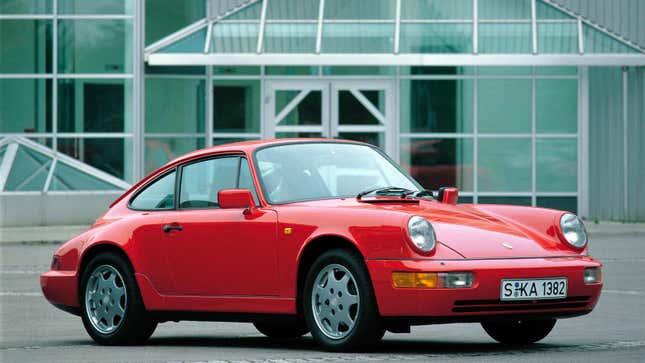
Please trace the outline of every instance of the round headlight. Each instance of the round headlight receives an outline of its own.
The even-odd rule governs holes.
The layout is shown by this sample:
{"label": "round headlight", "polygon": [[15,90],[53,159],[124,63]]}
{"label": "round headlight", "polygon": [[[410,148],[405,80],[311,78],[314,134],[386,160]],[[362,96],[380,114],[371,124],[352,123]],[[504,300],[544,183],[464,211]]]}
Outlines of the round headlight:
{"label": "round headlight", "polygon": [[436,238],[434,230],[430,222],[425,218],[418,216],[412,216],[408,222],[408,235],[413,245],[422,252],[428,253],[434,249],[436,244]]}
{"label": "round headlight", "polygon": [[584,225],[581,219],[575,215],[567,213],[563,215],[560,219],[560,226],[562,234],[567,242],[573,246],[577,248],[581,248],[585,246],[587,242],[587,237]]}

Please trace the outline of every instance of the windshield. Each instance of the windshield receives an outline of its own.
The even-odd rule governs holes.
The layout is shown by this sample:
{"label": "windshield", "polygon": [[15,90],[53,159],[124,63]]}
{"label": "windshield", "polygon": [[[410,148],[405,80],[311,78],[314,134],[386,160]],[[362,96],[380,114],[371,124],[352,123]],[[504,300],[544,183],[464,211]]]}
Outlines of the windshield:
{"label": "windshield", "polygon": [[298,201],[345,197],[355,197],[358,193],[368,190],[393,186],[416,191],[423,190],[412,178],[402,172],[388,159],[371,147],[364,145],[344,143],[299,143],[274,146],[258,150],[255,155],[263,194],[270,204],[279,204]]}

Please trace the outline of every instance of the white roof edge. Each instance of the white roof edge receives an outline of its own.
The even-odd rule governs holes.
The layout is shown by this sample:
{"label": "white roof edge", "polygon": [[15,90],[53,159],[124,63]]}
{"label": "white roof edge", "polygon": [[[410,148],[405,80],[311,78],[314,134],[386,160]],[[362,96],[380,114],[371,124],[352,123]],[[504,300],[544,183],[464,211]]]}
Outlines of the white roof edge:
{"label": "white roof edge", "polygon": [[536,55],[522,54],[496,54],[492,55],[478,54],[364,54],[264,54],[247,53],[235,54],[230,53],[218,54],[172,53],[158,53],[148,55],[148,65],[182,65],[186,66],[201,65],[286,65],[292,66],[305,65],[373,66],[491,66],[510,66],[514,65],[521,66],[531,65],[542,66],[645,66],[645,55],[628,53],[622,54],[540,54]]}

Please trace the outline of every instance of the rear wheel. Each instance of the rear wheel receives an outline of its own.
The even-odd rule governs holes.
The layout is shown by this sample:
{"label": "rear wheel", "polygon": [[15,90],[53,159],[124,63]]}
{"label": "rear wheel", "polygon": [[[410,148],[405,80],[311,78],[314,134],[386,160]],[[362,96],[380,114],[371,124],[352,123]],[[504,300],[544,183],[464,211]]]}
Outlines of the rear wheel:
{"label": "rear wheel", "polygon": [[556,322],[555,318],[546,320],[520,320],[497,322],[482,322],[482,326],[489,336],[501,343],[512,345],[526,345],[534,343],[546,337],[552,330]]}
{"label": "rear wheel", "polygon": [[304,321],[300,320],[292,320],[294,321],[270,322],[255,322],[254,325],[257,330],[266,336],[270,338],[280,339],[297,338],[308,333],[308,329]]}
{"label": "rear wheel", "polygon": [[326,252],[316,259],[308,273],[306,280],[303,294],[305,317],[308,326],[314,339],[326,349],[334,351],[344,351],[358,349],[378,342],[383,336],[385,331],[381,323],[371,282],[368,272],[361,257],[356,254],[346,250],[337,249]]}
{"label": "rear wheel", "polygon": [[82,321],[87,332],[97,343],[107,345],[122,345],[143,343],[151,336],[156,327],[157,323],[151,319],[144,307],[132,269],[121,257],[113,253],[103,253],[92,258],[83,272],[81,283],[81,290],[80,299],[82,311]]}

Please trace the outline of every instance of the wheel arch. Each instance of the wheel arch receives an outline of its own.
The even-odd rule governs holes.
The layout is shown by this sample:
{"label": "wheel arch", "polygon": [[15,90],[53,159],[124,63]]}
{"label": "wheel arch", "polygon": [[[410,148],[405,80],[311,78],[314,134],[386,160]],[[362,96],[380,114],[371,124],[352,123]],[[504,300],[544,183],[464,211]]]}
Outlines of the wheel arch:
{"label": "wheel arch", "polygon": [[296,310],[298,315],[303,314],[302,298],[303,300],[302,289],[303,291],[308,268],[312,265],[316,258],[325,252],[334,249],[343,249],[354,253],[364,261],[365,256],[358,247],[356,243],[351,241],[345,237],[337,235],[322,235],[314,238],[309,241],[300,252],[297,265],[296,304]]}
{"label": "wheel arch", "polygon": [[91,260],[96,256],[103,253],[114,253],[123,259],[126,264],[134,271],[133,265],[128,255],[117,245],[108,241],[104,241],[102,242],[97,242],[84,250],[80,258],[77,273],[79,300],[82,289],[81,283],[82,281],[82,274]]}

